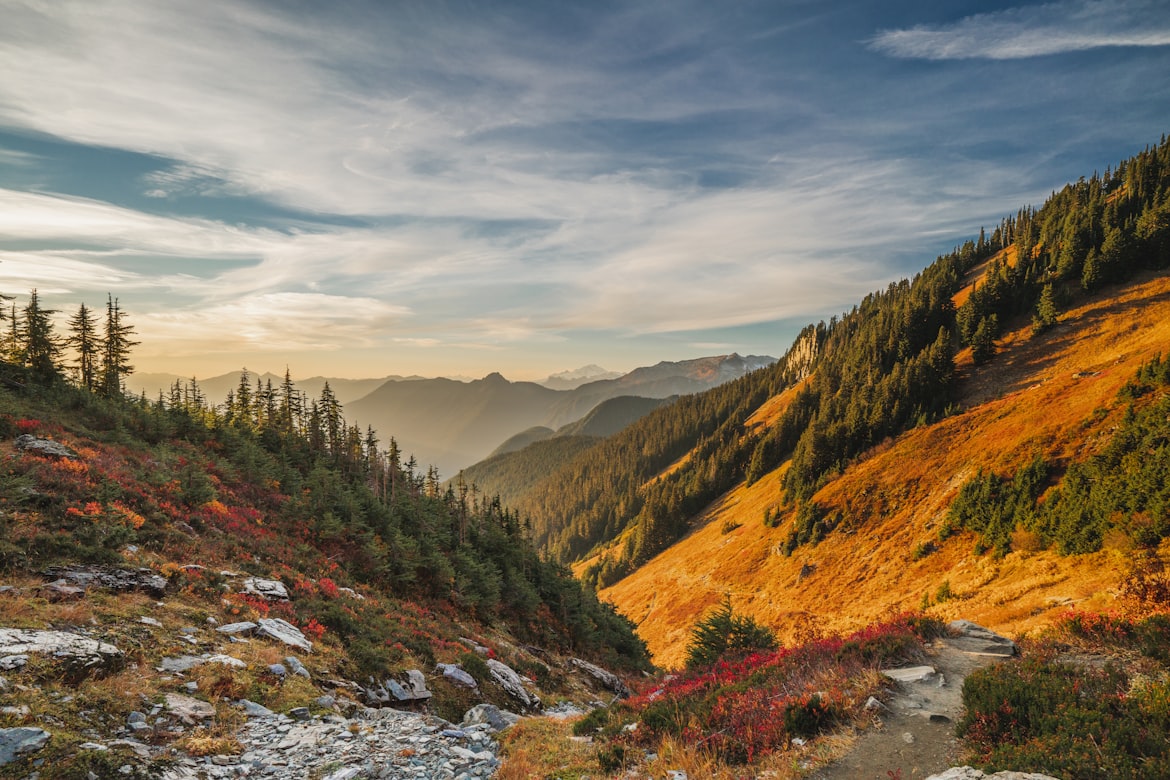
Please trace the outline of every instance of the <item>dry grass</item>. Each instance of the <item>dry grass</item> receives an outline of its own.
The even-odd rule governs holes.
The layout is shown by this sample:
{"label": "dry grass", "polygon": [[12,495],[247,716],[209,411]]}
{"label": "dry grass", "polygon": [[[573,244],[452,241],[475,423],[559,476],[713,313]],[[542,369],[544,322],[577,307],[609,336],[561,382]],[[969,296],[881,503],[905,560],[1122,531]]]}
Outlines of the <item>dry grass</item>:
{"label": "dry grass", "polygon": [[592,743],[571,739],[572,721],[547,718],[527,718],[499,735],[504,761],[495,776],[500,780],[528,780],[532,778],[559,778],[564,779],[590,777],[599,778],[604,776],[597,760],[596,750]]}
{"label": "dry grass", "polygon": [[[1170,345],[1170,279],[1149,275],[1064,313],[1059,326],[1036,338],[1028,325],[1004,336],[1000,354],[989,364],[974,370],[968,353],[957,356],[963,412],[930,426],[915,429],[867,453],[815,496],[817,502],[845,513],[845,525],[817,547],[800,547],[789,559],[774,552],[790,528],[786,518],[775,530],[763,527],[763,511],[781,504],[781,468],[748,487],[741,485],[716,501],[697,518],[693,533],[601,595],[637,623],[658,665],[680,667],[692,625],[728,593],[736,610],[774,628],[786,644],[817,631],[847,631],[876,621],[893,611],[916,608],[946,580],[962,597],[931,608],[934,615],[948,619],[962,616],[1008,632],[1032,631],[1048,624],[1071,604],[1087,609],[1115,607],[1114,592],[1128,564],[1126,551],[1108,549],[1090,556],[1060,557],[1021,537],[1022,549],[999,561],[972,555],[973,536],[951,537],[937,552],[913,561],[911,553],[918,544],[936,539],[938,525],[962,483],[979,468],[1008,472],[1041,453],[1053,463],[1086,456],[1106,441],[1120,409],[1102,415],[1139,366]],[[815,567],[811,575],[799,577],[803,564]],[[741,524],[724,535],[724,525]]]}

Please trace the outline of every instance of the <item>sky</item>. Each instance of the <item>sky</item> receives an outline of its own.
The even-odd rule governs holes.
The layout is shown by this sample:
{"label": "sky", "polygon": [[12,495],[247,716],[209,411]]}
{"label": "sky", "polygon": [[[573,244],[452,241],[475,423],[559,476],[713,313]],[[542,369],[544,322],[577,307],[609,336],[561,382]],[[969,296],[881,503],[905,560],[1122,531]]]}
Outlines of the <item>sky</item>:
{"label": "sky", "polygon": [[240,369],[351,377],[407,375],[536,379],[591,363],[613,370],[729,352],[782,355],[802,326],[848,310],[868,292],[912,274],[1008,214],[1159,141],[1170,124],[1170,8],[1164,0],[1059,0],[1043,3],[836,0],[581,2],[310,0],[0,0],[0,291],[26,302],[28,289],[66,316],[82,302],[101,310],[112,293],[137,332],[136,369],[205,377]]}

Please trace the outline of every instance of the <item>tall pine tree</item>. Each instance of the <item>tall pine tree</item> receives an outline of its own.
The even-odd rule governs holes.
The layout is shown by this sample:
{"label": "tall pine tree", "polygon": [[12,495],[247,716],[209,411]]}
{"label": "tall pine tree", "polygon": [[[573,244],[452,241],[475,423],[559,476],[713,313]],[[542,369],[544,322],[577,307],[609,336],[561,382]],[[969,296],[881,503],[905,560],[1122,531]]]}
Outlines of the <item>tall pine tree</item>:
{"label": "tall pine tree", "polygon": [[124,378],[133,372],[134,368],[129,363],[130,349],[140,343],[130,338],[136,332],[124,319],[117,300],[108,295],[107,310],[103,343],[101,370],[101,392],[108,396],[122,396]]}
{"label": "tall pine tree", "polygon": [[97,326],[88,307],[83,302],[69,322],[70,334],[66,342],[75,352],[77,361],[74,366],[76,373],[78,385],[83,388],[92,391],[97,388],[99,362],[103,346],[97,334]]}

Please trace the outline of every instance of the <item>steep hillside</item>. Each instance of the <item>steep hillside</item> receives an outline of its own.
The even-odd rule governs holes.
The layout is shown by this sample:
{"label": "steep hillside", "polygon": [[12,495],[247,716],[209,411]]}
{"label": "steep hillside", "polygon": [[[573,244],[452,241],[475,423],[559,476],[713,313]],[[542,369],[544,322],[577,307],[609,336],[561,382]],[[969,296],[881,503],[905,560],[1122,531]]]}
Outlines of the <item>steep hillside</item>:
{"label": "steep hillside", "polygon": [[1107,609],[1134,559],[1133,542],[1119,536],[1100,552],[1070,557],[1038,548],[1036,541],[1022,534],[1016,549],[1002,558],[974,552],[975,536],[965,532],[940,542],[939,529],[961,486],[982,469],[1011,475],[1038,455],[1064,465],[1101,448],[1125,413],[1127,401],[1117,396],[1140,367],[1170,345],[1170,277],[1148,272],[1133,283],[1106,290],[1063,314],[1058,325],[1037,335],[1026,325],[1004,334],[995,360],[975,368],[968,348],[957,356],[959,413],[913,429],[866,452],[811,497],[828,514],[841,513],[839,524],[818,544],[798,545],[789,557],[781,553],[795,523],[796,507],[783,509],[786,463],[749,485],[742,483],[699,514],[692,534],[600,595],[637,623],[657,662],[671,667],[681,662],[692,624],[728,593],[737,609],[775,628],[786,641],[865,625],[893,611],[932,603],[931,613],[948,619],[960,615],[1006,631],[1020,632],[1048,622],[1067,607]]}

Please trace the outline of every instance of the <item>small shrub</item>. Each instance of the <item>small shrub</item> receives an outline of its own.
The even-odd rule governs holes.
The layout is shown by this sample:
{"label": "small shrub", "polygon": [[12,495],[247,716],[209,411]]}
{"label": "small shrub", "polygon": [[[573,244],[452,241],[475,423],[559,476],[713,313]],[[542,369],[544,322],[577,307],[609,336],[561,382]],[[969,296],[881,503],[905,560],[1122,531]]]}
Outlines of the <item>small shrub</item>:
{"label": "small shrub", "polygon": [[605,707],[599,707],[594,709],[573,724],[572,729],[573,734],[577,736],[589,736],[599,731],[609,723],[612,714],[610,709]]}
{"label": "small shrub", "polygon": [[691,641],[687,648],[686,664],[689,669],[712,664],[725,654],[733,651],[748,652],[754,650],[773,649],[778,645],[771,631],[757,623],[751,617],[742,617],[734,614],[728,596],[719,607],[698,623],[692,631]]}
{"label": "small shrub", "polygon": [[474,652],[465,652],[459,656],[458,661],[461,668],[481,683],[485,682],[491,679],[490,670],[484,659]]}

